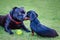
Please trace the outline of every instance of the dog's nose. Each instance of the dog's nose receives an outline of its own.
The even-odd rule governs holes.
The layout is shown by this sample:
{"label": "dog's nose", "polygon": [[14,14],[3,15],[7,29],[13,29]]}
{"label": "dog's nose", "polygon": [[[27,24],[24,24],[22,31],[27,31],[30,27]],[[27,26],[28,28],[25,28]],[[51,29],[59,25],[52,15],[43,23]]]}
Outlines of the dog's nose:
{"label": "dog's nose", "polygon": [[25,18],[27,14],[23,14],[24,19]]}
{"label": "dog's nose", "polygon": [[21,11],[22,14],[26,14],[25,13],[24,9],[23,11]]}

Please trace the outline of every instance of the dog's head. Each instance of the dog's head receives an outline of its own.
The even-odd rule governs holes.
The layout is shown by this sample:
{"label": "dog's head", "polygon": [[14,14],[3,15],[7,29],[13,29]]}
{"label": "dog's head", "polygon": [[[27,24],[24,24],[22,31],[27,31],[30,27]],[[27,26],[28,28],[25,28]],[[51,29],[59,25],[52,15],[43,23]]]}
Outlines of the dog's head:
{"label": "dog's head", "polygon": [[35,11],[31,10],[27,12],[27,17],[31,18],[30,19],[30,20],[34,20],[37,16],[38,18],[38,15]]}
{"label": "dog's head", "polygon": [[21,8],[15,7],[10,11],[10,14],[13,18],[18,20],[23,21],[23,20],[25,16],[25,12],[24,7],[19,7]]}

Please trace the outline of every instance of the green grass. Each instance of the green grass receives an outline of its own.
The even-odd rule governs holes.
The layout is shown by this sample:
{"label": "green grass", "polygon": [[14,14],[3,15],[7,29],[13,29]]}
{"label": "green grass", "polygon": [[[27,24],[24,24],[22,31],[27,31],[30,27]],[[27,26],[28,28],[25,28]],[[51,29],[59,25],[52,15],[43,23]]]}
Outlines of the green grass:
{"label": "green grass", "polygon": [[[0,40],[60,40],[60,0],[0,0],[0,15],[4,15],[8,14],[11,9],[16,6],[19,7],[23,6],[23,8],[24,6],[26,11],[33,10],[35,10],[38,14],[39,15],[38,18],[42,24],[43,24],[49,27],[54,29],[58,32],[59,36],[55,38],[48,38],[40,37],[35,34],[36,35],[32,36],[31,33],[26,33],[24,30],[22,35],[17,35],[15,32],[15,30],[11,30],[14,32],[14,35],[10,35],[4,31],[4,30],[1,26],[0,29]],[[31,22],[27,21],[24,21],[24,23],[28,29],[30,29],[29,24]]]}

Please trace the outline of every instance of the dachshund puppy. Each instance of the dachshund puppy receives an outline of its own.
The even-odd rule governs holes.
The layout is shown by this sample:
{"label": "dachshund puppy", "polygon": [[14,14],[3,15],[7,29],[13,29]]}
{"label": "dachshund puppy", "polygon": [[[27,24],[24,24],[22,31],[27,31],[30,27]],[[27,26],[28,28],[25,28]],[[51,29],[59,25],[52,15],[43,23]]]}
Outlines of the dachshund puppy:
{"label": "dachshund puppy", "polygon": [[45,37],[54,37],[58,36],[57,32],[53,29],[46,27],[48,26],[42,25],[39,21],[37,17],[38,17],[38,16],[36,12],[32,10],[31,10],[27,12],[27,17],[31,18],[30,19],[30,26],[32,31],[32,35],[34,35],[34,32],[38,35]]}

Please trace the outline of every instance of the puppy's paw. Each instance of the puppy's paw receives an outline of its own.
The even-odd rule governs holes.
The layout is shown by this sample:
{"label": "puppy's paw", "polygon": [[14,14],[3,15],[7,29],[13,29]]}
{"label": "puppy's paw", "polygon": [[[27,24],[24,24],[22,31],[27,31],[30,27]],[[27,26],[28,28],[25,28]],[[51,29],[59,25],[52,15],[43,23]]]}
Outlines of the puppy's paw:
{"label": "puppy's paw", "polygon": [[32,36],[34,36],[34,33],[32,33]]}

